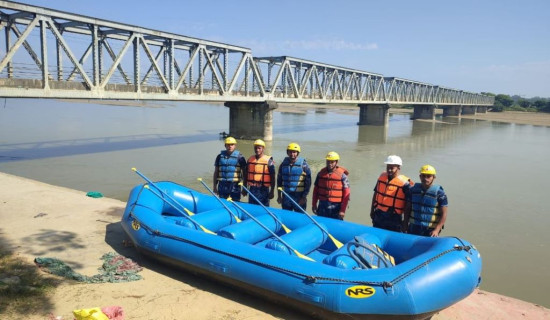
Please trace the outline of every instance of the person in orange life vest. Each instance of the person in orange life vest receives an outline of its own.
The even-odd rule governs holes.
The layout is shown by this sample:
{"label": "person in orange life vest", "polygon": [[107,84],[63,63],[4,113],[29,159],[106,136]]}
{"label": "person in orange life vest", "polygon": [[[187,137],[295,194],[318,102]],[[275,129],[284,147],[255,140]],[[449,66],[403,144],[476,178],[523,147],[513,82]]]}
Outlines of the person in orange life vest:
{"label": "person in orange life vest", "polygon": [[[298,156],[301,150],[299,145],[296,143],[290,143],[287,147],[287,155],[281,164],[277,176],[277,186],[282,188],[295,202],[299,204],[302,209],[306,211],[307,203],[307,196],[311,187],[311,171],[305,159]],[[282,192],[278,191],[277,203],[281,204],[283,209],[294,211],[301,212],[287,196],[282,197]]]}
{"label": "person in orange life vest", "polygon": [[314,183],[312,211],[318,215],[343,220],[345,215],[350,196],[350,184],[347,176],[349,173],[345,168],[338,166],[339,156],[337,152],[329,152],[326,157],[326,167],[321,170],[317,175]]}
{"label": "person in orange life vest", "polygon": [[232,137],[227,137],[224,142],[225,144],[225,150],[222,150],[217,156],[215,160],[215,170],[213,176],[213,192],[223,198],[227,198],[230,196],[235,201],[240,201],[241,193],[241,187],[239,183],[246,174],[246,160],[238,150],[236,150],[236,140]]}
{"label": "person in orange life vest", "polygon": [[[434,237],[437,237],[442,230],[447,217],[448,207],[448,200],[443,188],[439,185],[434,183],[436,176],[436,171],[434,167],[430,165],[423,165],[420,170],[420,176],[421,183],[417,183],[410,189],[411,195],[405,210],[402,231],[407,231],[411,234]],[[409,225],[409,219],[412,219],[411,223]]]}
{"label": "person in orange life vest", "polygon": [[[275,165],[272,157],[264,154],[265,144],[263,140],[259,139],[254,141],[254,150],[255,154],[250,157],[247,162],[247,178],[245,179],[245,183],[251,194],[255,196],[264,206],[269,206],[269,200],[274,198],[275,180]],[[249,197],[249,203],[254,204],[259,204],[254,197]],[[243,190],[243,195],[245,195],[247,191]]]}
{"label": "person in orange life vest", "polygon": [[410,196],[410,187],[415,184],[407,177],[399,173],[402,165],[402,159],[398,156],[390,154],[384,163],[386,164],[386,171],[381,174],[374,189],[370,216],[374,227],[400,232],[402,225],[402,219],[407,200]]}

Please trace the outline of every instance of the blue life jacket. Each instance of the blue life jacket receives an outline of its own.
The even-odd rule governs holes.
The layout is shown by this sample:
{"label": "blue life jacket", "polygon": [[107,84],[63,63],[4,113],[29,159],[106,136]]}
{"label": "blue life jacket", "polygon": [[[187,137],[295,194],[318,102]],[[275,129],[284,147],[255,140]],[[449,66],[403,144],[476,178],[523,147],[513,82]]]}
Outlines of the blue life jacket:
{"label": "blue life jacket", "polygon": [[234,150],[229,156],[226,150],[222,150],[221,155],[219,161],[219,168],[218,181],[228,181],[237,182],[240,180],[240,176],[241,168],[239,164],[239,159],[240,153],[238,150]]}
{"label": "blue life jacket", "polygon": [[434,184],[425,191],[423,191],[420,183],[417,183],[410,189],[412,202],[411,223],[428,228],[435,228],[437,225],[441,217],[437,196],[438,192],[441,188],[441,185]]}
{"label": "blue life jacket", "polygon": [[305,160],[304,158],[298,157],[293,165],[291,166],[290,160],[287,156],[283,161],[281,165],[281,172],[283,183],[283,189],[287,192],[303,192],[305,188],[305,175],[302,166]]}

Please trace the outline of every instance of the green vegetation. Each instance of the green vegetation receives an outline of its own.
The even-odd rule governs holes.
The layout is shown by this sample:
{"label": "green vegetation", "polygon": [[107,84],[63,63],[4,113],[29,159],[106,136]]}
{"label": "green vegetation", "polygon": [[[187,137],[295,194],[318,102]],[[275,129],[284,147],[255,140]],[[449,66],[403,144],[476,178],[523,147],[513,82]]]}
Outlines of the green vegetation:
{"label": "green vegetation", "polygon": [[33,263],[29,263],[18,257],[1,246],[0,247],[0,319],[13,318],[21,318],[18,316],[23,316],[31,314],[46,314],[51,307],[51,303],[48,297],[48,293],[58,286],[60,281],[52,277],[42,273]]}
{"label": "green vegetation", "polygon": [[482,94],[490,95],[495,97],[495,102],[492,112],[513,111],[540,112],[550,112],[550,98],[545,98],[537,97],[525,99],[517,95],[511,96],[503,94],[495,94],[486,92],[482,92]]}

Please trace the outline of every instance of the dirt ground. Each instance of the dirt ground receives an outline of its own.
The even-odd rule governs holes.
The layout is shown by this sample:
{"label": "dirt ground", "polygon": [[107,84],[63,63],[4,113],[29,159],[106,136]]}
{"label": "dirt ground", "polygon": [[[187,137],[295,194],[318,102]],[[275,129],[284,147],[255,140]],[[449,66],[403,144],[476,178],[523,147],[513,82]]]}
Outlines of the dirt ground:
{"label": "dirt ground", "polygon": [[[55,257],[67,263],[77,272],[87,275],[95,275],[102,262],[99,257],[108,252],[115,252],[133,259],[145,268],[141,273],[143,280],[125,283],[83,284],[65,281],[44,299],[41,312],[37,314],[18,314],[0,315],[0,319],[50,320],[49,315],[60,316],[63,320],[73,319],[72,310],[95,307],[122,306],[127,320],[223,319],[309,319],[309,317],[284,307],[205,279],[144,259],[136,253],[135,248],[123,246],[125,238],[119,222],[126,203],[117,200],[86,197],[85,193],[6,174],[0,173],[0,241],[18,256],[30,263],[37,257]],[[550,310],[530,303],[484,291],[476,290],[471,296],[434,316],[432,320],[493,319],[550,319]]]}

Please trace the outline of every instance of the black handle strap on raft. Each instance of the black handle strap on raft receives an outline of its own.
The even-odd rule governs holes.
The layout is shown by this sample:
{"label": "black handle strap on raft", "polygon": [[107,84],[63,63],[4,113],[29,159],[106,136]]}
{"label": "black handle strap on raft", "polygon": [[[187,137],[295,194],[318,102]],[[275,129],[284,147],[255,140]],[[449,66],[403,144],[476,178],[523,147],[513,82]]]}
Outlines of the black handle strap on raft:
{"label": "black handle strap on raft", "polygon": [[454,247],[442,252],[435,256],[427,260],[406,272],[400,275],[391,281],[380,281],[376,282],[360,280],[352,280],[315,276],[272,265],[256,260],[247,258],[211,247],[205,245],[194,241],[170,234],[163,233],[157,229],[154,229],[145,224],[141,221],[130,211],[129,217],[139,222],[142,228],[157,236],[171,239],[183,242],[214,252],[257,265],[293,275],[302,277],[306,283],[316,283],[319,281],[325,281],[339,283],[347,283],[381,287],[385,290],[391,290],[394,285],[395,285],[423,267],[447,254],[457,251],[463,251],[470,252],[473,246],[466,246],[459,238],[455,237],[462,245],[455,245]]}

